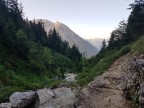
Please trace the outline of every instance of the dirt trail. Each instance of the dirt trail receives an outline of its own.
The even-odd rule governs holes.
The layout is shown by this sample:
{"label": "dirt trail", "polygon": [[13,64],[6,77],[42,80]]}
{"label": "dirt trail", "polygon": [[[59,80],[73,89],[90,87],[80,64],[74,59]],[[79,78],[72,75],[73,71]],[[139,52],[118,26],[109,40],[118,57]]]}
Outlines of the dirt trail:
{"label": "dirt trail", "polygon": [[123,56],[114,62],[108,70],[100,76],[96,77],[96,79],[90,83],[89,84],[87,87],[82,90],[82,93],[79,100],[79,104],[78,108],[132,108],[131,103],[131,102],[125,99],[123,89],[124,91],[125,85],[126,87],[125,77],[127,74],[127,68],[128,62],[130,58],[127,57],[129,56]]}

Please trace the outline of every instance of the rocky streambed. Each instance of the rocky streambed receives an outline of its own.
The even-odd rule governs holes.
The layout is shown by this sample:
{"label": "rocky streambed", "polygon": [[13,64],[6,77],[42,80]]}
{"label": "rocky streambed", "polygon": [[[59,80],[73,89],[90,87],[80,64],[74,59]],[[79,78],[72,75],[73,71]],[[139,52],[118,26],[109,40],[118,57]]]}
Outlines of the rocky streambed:
{"label": "rocky streambed", "polygon": [[46,102],[42,103],[41,104],[40,108],[75,108],[76,98],[74,91],[71,90],[71,88],[61,87],[63,88],[57,88],[53,90],[54,94],[54,96],[51,95],[50,97],[46,98]]}
{"label": "rocky streambed", "polygon": [[[58,88],[51,90],[53,89],[38,90],[38,92],[40,99],[40,108],[74,108],[76,107],[77,99],[76,97],[77,91],[78,90],[74,89],[73,90],[69,87],[64,84],[65,85],[61,85],[63,86]],[[66,73],[65,76],[65,80],[68,82],[73,82],[77,80],[75,80],[76,74],[70,73]],[[44,92],[46,93],[43,93]],[[48,95],[45,95],[46,94]]]}
{"label": "rocky streambed", "polygon": [[[41,89],[36,91],[18,92],[13,93],[10,97],[10,102],[0,104],[0,108],[74,108],[76,107],[77,99],[76,97],[77,91],[76,89],[72,89],[64,84],[65,85],[61,85],[61,87],[53,89],[47,88]],[[75,81],[75,77],[76,75],[72,73],[67,73],[66,75],[65,73],[65,78],[66,82],[71,82]]]}

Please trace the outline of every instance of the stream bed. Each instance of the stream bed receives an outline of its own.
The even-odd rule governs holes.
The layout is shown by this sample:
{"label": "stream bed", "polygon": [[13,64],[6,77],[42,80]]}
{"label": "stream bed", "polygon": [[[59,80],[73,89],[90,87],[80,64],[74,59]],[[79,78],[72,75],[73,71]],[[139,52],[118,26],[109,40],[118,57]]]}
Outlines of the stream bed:
{"label": "stream bed", "polygon": [[[38,92],[40,100],[40,108],[75,108],[77,99],[76,96],[77,91],[74,89],[72,90],[71,88],[67,87],[59,87],[61,88],[50,89],[46,89],[38,90]],[[65,80],[68,82],[72,82],[77,80],[75,80],[76,74],[71,73],[67,73],[66,75],[65,73]]]}

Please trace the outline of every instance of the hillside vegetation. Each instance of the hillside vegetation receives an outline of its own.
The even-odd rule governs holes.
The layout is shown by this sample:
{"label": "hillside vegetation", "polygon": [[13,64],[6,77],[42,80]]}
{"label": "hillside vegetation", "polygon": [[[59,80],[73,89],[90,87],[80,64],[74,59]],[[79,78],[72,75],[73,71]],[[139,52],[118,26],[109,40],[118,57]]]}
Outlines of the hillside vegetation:
{"label": "hillside vegetation", "polygon": [[0,102],[5,101],[12,92],[19,91],[29,90],[31,89],[33,90],[44,87],[54,87],[59,84],[64,77],[64,73],[67,72],[75,71],[79,64],[78,64],[80,60],[82,55],[78,50],[78,48],[74,45],[70,48],[68,42],[65,41],[63,42],[55,29],[49,31],[48,35],[44,29],[44,25],[42,21],[35,23],[35,21],[32,22],[27,19],[23,19],[23,9],[21,4],[19,4],[17,0],[0,0]]}
{"label": "hillside vegetation", "polygon": [[23,19],[23,9],[21,4],[19,4],[17,0],[0,0],[0,103],[7,100],[10,94],[17,91],[34,90],[45,87],[55,87],[62,82],[65,72],[77,72],[78,76],[77,77],[77,82],[81,86],[85,86],[97,76],[100,75],[107,70],[116,59],[126,54],[135,54],[139,55],[144,53],[144,47],[143,49],[144,41],[144,0],[135,0],[134,3],[130,4],[131,13],[127,21],[121,21],[116,29],[112,31],[110,39],[107,47],[105,40],[102,42],[102,46],[100,51],[97,55],[92,57],[88,59],[83,55],[79,51],[76,45],[69,47],[68,41],[62,41],[61,37],[57,32],[55,28],[47,33],[44,28],[44,23],[41,21],[37,22],[33,21],[29,21],[28,19]]}
{"label": "hillside vegetation", "polygon": [[[55,23],[48,21],[50,20],[41,19],[44,23],[45,30],[48,32],[50,31],[48,30],[55,28],[57,32],[58,32],[61,37],[61,38],[64,42],[65,40],[69,42],[69,46],[72,47],[74,45],[76,45],[81,53],[85,53],[87,58],[89,58],[97,54],[99,50],[88,42],[86,42],[88,41],[82,38],[69,28],[69,27],[62,23],[58,21],[55,22]],[[36,22],[41,20],[40,19],[36,20],[38,19],[35,20]]]}
{"label": "hillside vegetation", "polygon": [[78,82],[81,86],[85,86],[97,76],[100,75],[108,69],[115,60],[124,55],[129,53],[132,54],[143,54],[144,52],[144,46],[143,48],[144,42],[144,1],[142,0],[135,0],[134,3],[130,4],[131,13],[127,21],[124,20],[119,23],[118,27],[114,30],[112,31],[110,39],[107,47],[105,40],[102,42],[102,46],[100,52],[95,56],[89,59],[83,59],[84,63],[83,61],[81,72],[78,74],[77,78]]}

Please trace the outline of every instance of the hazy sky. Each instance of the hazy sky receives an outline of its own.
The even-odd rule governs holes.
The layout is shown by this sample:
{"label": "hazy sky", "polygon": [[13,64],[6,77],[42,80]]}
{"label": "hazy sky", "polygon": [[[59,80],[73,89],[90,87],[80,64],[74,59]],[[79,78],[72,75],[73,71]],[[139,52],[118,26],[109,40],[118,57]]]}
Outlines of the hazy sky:
{"label": "hazy sky", "polygon": [[68,26],[75,32],[79,35],[84,38],[96,38],[94,37],[103,38],[108,38],[110,35],[111,31],[115,29],[120,21],[124,19],[127,19],[131,11],[126,9],[130,6],[128,5],[134,1],[135,0],[18,0],[22,2],[24,9],[24,15],[30,19],[47,19],[53,22],[58,21],[62,22]]}

